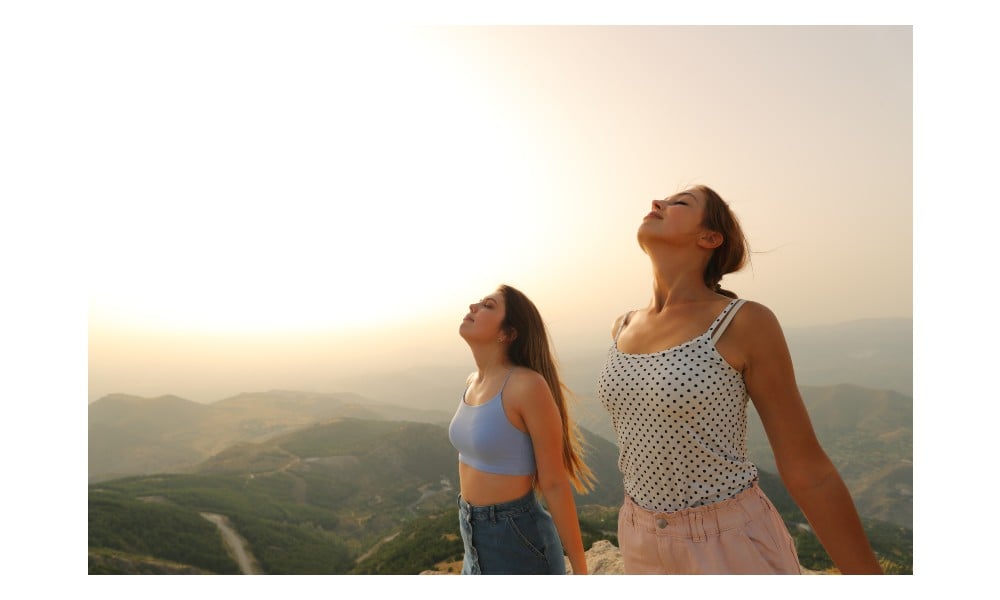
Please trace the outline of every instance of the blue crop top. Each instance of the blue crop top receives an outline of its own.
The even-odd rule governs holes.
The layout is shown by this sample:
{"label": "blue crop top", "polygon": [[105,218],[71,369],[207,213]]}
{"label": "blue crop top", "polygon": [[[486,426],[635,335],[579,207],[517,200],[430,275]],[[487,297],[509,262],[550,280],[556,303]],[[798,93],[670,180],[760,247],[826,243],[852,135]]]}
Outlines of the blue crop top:
{"label": "blue crop top", "polygon": [[465,392],[449,427],[449,439],[459,453],[459,461],[484,472],[511,475],[533,475],[536,470],[533,448],[530,436],[513,426],[503,411],[502,394],[506,379],[495,397],[480,405],[470,405],[465,402]]}

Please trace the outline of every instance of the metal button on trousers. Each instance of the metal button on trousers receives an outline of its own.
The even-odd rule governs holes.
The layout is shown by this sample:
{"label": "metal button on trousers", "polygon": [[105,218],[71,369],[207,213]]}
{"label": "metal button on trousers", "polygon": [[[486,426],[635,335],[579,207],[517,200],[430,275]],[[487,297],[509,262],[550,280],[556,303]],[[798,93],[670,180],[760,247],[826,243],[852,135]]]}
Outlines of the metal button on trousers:
{"label": "metal button on trousers", "polygon": [[662,518],[657,518],[656,523],[657,527],[661,529],[666,527],[667,523],[666,519]]}

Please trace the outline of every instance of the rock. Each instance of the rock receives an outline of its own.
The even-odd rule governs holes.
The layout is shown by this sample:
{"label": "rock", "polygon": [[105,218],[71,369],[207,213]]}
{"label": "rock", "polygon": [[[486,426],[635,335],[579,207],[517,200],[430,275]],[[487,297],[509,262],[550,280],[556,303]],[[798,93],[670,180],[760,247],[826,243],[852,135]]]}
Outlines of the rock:
{"label": "rock", "polygon": [[[591,575],[597,575],[624,574],[624,568],[620,550],[609,541],[605,540],[601,540],[594,543],[590,549],[585,552],[588,570]],[[567,574],[572,572],[567,559]]]}

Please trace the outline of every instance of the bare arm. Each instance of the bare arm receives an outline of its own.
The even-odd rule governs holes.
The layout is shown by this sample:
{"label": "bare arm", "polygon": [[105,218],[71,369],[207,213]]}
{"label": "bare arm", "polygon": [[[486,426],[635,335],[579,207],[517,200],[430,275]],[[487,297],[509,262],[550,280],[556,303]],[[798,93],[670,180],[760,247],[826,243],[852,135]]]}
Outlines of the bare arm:
{"label": "bare arm", "polygon": [[568,473],[563,462],[563,436],[560,414],[545,379],[531,371],[531,376],[520,379],[517,383],[519,388],[517,405],[518,411],[532,440],[538,476],[538,487],[544,497],[569,560],[574,574],[587,574],[588,570],[582,542],[577,512]]}
{"label": "bare arm", "polygon": [[774,454],[779,473],[787,488],[839,570],[845,574],[881,574],[882,570],[871,548],[848,490],[836,469],[818,442],[795,380],[790,354],[778,321],[770,310],[756,303],[748,303],[734,319],[731,331],[745,350],[743,374],[749,393],[759,414]]}

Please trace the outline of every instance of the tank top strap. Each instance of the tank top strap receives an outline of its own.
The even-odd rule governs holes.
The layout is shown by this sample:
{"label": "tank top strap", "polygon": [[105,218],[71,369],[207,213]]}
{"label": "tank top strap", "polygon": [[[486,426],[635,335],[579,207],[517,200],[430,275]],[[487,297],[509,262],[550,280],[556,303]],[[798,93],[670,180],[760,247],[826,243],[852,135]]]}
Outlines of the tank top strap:
{"label": "tank top strap", "polygon": [[501,395],[509,379],[512,374],[515,367],[512,366],[512,367],[508,372],[503,383],[502,384],[500,389],[497,395]]}
{"label": "tank top strap", "polygon": [[741,306],[745,303],[746,299],[733,299],[727,306],[709,329],[709,334],[713,345],[719,340],[731,322],[733,318]]}
{"label": "tank top strap", "polygon": [[616,344],[620,335],[620,334],[626,326],[631,315],[635,311],[627,311],[623,316],[615,335],[614,340]]}

